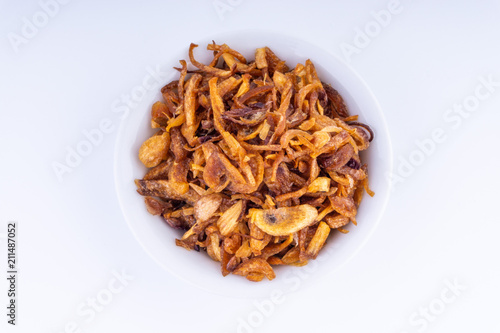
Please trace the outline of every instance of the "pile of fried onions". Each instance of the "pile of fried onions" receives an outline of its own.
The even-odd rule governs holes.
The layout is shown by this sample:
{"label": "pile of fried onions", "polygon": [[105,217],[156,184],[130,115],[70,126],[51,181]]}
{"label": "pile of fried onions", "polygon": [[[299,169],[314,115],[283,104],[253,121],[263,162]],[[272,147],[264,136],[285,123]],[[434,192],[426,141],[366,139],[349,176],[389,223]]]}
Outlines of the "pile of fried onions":
{"label": "pile of fried onions", "polygon": [[342,98],[332,86],[320,80],[313,64],[310,60],[291,69],[266,46],[255,51],[255,60],[250,62],[241,54],[225,44],[219,45],[214,42],[206,47],[215,54],[210,64],[202,64],[195,59],[195,44],[191,44],[189,50],[190,63],[197,69],[188,69],[186,61],[180,60],[179,79],[169,83],[161,89],[163,100],[153,104],[151,126],[158,131],[143,143],[139,152],[140,161],[149,169],[143,179],[135,181],[140,194],[144,196],[148,212],[162,216],[169,226],[186,231],[176,244],[189,250],[204,251],[214,260],[220,262],[223,276],[231,273],[244,276],[251,281],[275,278],[274,265],[303,265],[316,257],[333,229],[346,233],[343,227],[350,223],[356,224],[356,214],[364,192],[374,195],[368,187],[367,166],[360,161],[359,152],[368,148],[374,134],[367,125],[357,122],[357,116],[350,116]]}

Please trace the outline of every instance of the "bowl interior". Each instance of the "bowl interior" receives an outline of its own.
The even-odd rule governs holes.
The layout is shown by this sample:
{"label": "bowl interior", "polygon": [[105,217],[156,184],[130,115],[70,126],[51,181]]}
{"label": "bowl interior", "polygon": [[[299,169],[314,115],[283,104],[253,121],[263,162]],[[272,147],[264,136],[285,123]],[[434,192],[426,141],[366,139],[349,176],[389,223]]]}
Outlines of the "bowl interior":
{"label": "bowl interior", "polygon": [[[390,141],[384,116],[374,97],[363,81],[351,68],[336,57],[313,45],[291,37],[259,31],[248,31],[223,34],[195,41],[200,46],[195,51],[195,57],[206,64],[211,58],[211,53],[204,48],[213,38],[219,43],[225,43],[242,53],[248,59],[253,59],[255,49],[267,45],[282,59],[286,60],[290,68],[299,62],[303,64],[308,57],[315,65],[321,80],[331,84],[343,96],[352,116],[358,113],[360,121],[370,125],[375,133],[375,138],[368,150],[362,153],[362,161],[368,164],[370,186],[377,194],[372,198],[366,194],[357,214],[358,226],[348,225],[349,234],[333,232],[317,260],[304,267],[276,267],[277,278],[272,281],[263,280],[259,283],[252,283],[242,277],[230,275],[222,278],[219,263],[213,261],[204,253],[188,251],[175,245],[174,238],[180,238],[183,232],[172,229],[164,223],[162,218],[150,215],[146,210],[143,199],[136,191],[134,179],[142,178],[147,170],[137,158],[140,145],[155,132],[150,127],[150,110],[153,103],[162,99],[160,91],[151,93],[121,122],[116,144],[115,159],[115,174],[116,190],[122,210],[129,227],[147,252],[154,260],[174,275],[205,290],[226,296],[241,297],[267,297],[273,289],[291,290],[294,283],[290,277],[304,269],[315,272],[308,280],[329,274],[351,259],[365,243],[382,217],[390,192],[390,185],[385,176],[392,169],[392,154]],[[188,59],[187,51],[189,44],[187,40],[185,49],[174,52],[166,51],[164,68],[177,66],[180,59]],[[170,80],[166,80],[165,84],[177,78],[177,72],[172,70]]]}

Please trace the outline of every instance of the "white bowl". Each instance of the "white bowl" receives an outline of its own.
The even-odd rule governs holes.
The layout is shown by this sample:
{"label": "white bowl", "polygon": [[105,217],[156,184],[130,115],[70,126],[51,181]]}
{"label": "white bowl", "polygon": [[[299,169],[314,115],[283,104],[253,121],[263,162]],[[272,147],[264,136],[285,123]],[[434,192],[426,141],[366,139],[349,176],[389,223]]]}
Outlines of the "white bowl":
{"label": "white bowl", "polygon": [[[313,281],[315,277],[326,276],[351,259],[367,241],[382,217],[390,192],[390,184],[384,175],[392,170],[392,149],[384,116],[376,100],[364,82],[352,69],[336,56],[308,43],[291,37],[260,31],[247,31],[221,34],[194,42],[201,46],[195,50],[197,59],[205,63],[209,62],[212,53],[206,50],[206,46],[213,39],[219,43],[225,43],[239,51],[249,59],[254,59],[254,51],[257,47],[268,46],[292,67],[310,58],[316,66],[320,79],[331,84],[343,97],[352,115],[359,115],[359,120],[371,126],[375,133],[375,138],[367,151],[363,152],[362,159],[368,166],[371,188],[377,193],[373,198],[365,195],[357,216],[358,226],[348,225],[349,234],[332,233],[327,243],[316,260],[301,268],[290,266],[276,268],[276,278],[272,281],[264,280],[258,283],[249,282],[244,277],[232,275],[222,277],[219,263],[213,261],[203,252],[188,251],[175,245],[175,238],[180,238],[182,233],[169,227],[161,217],[150,215],[146,210],[143,198],[136,191],[134,179],[141,179],[147,170],[138,159],[138,150],[142,143],[155,132],[150,127],[150,110],[153,103],[162,99],[159,90],[146,96],[141,104],[122,121],[117,138],[115,156],[115,174],[116,190],[123,213],[130,229],[146,251],[154,260],[175,276],[205,290],[226,296],[237,297],[268,297],[273,290],[294,290],[298,280],[291,277],[305,269],[312,273],[306,283],[321,283],[321,280]],[[191,41],[187,41],[184,49],[172,52],[172,56],[165,60],[164,67],[178,66],[178,59],[188,59],[188,48]],[[172,69],[172,78],[178,74]]]}

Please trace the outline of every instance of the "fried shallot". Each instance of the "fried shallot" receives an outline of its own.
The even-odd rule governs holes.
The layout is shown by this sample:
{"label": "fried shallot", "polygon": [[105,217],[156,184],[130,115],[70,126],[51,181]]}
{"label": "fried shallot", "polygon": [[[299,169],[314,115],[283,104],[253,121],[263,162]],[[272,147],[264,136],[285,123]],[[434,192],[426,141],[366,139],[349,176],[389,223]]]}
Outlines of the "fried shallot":
{"label": "fried shallot", "polygon": [[222,275],[232,274],[245,276],[250,282],[276,278],[272,266],[279,265],[301,266],[316,258],[333,231],[348,232],[344,227],[351,223],[356,224],[356,215],[364,192],[374,195],[368,186],[368,166],[362,163],[360,152],[367,149],[374,137],[373,129],[349,114],[347,105],[336,88],[320,80],[314,65],[310,60],[291,68],[268,47],[257,48],[253,62],[227,45],[213,42],[206,47],[215,55],[209,65],[196,61],[193,43],[189,48],[190,69],[186,60],[180,60],[179,79],[166,84],[161,90],[163,100],[152,105],[151,126],[157,132],[141,145],[138,158],[148,170],[143,179],[135,180],[138,193],[145,196],[146,208],[151,214],[161,216],[170,227],[183,230],[175,244],[189,250],[202,251],[221,265]]}

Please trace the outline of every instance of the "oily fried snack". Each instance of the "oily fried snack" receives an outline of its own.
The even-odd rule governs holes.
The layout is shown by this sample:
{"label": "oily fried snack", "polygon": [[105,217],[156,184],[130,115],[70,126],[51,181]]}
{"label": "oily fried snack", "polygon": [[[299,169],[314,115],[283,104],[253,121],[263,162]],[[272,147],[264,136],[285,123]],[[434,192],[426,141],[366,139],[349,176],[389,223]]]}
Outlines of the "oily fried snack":
{"label": "oily fried snack", "polygon": [[279,265],[303,266],[318,255],[333,229],[346,234],[344,227],[350,223],[356,224],[356,214],[364,192],[374,194],[368,187],[367,165],[362,163],[359,152],[367,149],[374,135],[370,127],[358,121],[357,116],[350,116],[342,97],[332,86],[320,80],[311,60],[291,68],[266,46],[255,51],[255,61],[248,62],[245,57],[225,44],[219,45],[214,42],[206,48],[215,55],[208,65],[198,62],[194,55],[195,43],[189,47],[189,60],[196,70],[188,70],[188,63],[182,59],[179,78],[161,89],[163,100],[153,104],[151,126],[158,132],[143,143],[139,151],[139,159],[149,169],[144,178],[135,181],[140,195],[145,196],[146,209],[153,215],[161,215],[170,227],[185,230],[176,244],[189,250],[206,251],[209,257],[220,263],[222,275],[234,274],[244,276],[251,281],[260,281],[265,277],[270,280],[276,276],[272,266]]}

